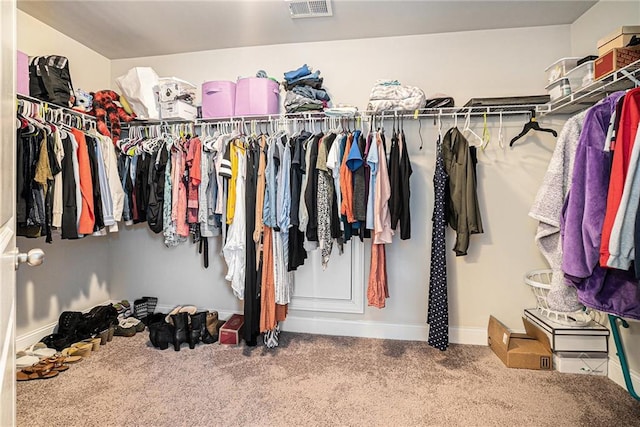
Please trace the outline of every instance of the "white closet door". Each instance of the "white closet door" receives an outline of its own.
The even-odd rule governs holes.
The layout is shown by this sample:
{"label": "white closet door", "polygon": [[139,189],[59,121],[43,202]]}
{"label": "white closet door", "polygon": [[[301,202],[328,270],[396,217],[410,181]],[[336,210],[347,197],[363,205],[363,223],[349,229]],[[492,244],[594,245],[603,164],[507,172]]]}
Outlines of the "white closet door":
{"label": "white closet door", "polygon": [[15,308],[15,196],[15,131],[16,127],[15,106],[15,75],[16,53],[15,41],[16,17],[16,0],[0,0],[0,38],[1,44],[0,91],[0,285],[0,341],[2,348],[0,355],[0,426],[15,426],[15,364],[14,360]]}

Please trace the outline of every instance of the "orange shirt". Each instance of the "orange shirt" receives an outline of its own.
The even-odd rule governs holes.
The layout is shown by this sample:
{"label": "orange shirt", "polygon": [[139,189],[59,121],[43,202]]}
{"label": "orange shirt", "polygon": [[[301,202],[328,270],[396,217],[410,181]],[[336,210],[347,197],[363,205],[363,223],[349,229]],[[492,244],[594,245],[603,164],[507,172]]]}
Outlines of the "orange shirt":
{"label": "orange shirt", "polygon": [[353,134],[349,134],[346,144],[340,168],[340,190],[342,195],[342,199],[340,213],[346,216],[349,223],[354,223],[356,220],[353,210],[353,174],[346,163],[347,158],[353,142]]}
{"label": "orange shirt", "polygon": [[78,150],[79,184],[81,192],[82,204],[81,214],[78,223],[78,233],[83,234],[92,234],[94,230],[95,218],[93,192],[93,186],[88,149],[84,133],[77,129],[72,129],[71,131],[78,144]]}

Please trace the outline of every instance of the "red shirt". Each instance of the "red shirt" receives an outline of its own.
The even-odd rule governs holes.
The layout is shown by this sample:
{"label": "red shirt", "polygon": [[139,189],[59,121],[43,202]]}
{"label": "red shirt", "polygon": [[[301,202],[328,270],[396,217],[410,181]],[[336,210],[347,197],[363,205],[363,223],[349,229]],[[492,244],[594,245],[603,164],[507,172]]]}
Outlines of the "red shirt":
{"label": "red shirt", "polygon": [[600,266],[606,267],[610,255],[609,250],[609,243],[614,222],[622,197],[625,182],[629,166],[631,154],[640,121],[640,88],[636,88],[628,92],[625,96],[623,103],[620,119],[620,123],[615,142],[616,143],[612,143],[613,154],[613,158],[610,175],[606,211],[603,225],[600,249]]}

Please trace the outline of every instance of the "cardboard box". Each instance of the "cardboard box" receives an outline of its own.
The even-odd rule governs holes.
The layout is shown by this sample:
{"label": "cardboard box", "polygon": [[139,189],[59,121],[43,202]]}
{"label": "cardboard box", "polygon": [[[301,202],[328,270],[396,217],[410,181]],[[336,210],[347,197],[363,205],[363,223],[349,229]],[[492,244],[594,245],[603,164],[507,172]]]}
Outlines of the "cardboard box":
{"label": "cardboard box", "polygon": [[569,373],[602,376],[607,376],[608,372],[608,357],[607,353],[599,352],[574,353],[568,352],[558,352],[553,354],[553,363],[556,370],[563,373]]}
{"label": "cardboard box", "polygon": [[627,66],[636,61],[640,60],[640,47],[636,47],[632,48],[615,48],[609,51],[595,60],[594,69],[594,79],[598,80],[618,70]]}
{"label": "cardboard box", "polygon": [[220,329],[219,334],[219,343],[222,344],[237,345],[240,343],[243,324],[244,324],[244,319],[243,315],[238,314],[234,314],[224,323]]}
{"label": "cardboard box", "polygon": [[601,56],[615,48],[625,48],[634,35],[640,36],[640,26],[622,26],[598,41],[598,55]]}
{"label": "cardboard box", "polygon": [[523,317],[526,334],[516,333],[510,332],[507,327],[494,317],[490,315],[488,330],[488,343],[490,347],[494,352],[503,362],[507,367],[540,370],[552,370],[552,355],[547,336]]}
{"label": "cardboard box", "polygon": [[547,317],[542,315],[537,309],[525,309],[524,312],[526,318],[546,335],[550,343],[551,349],[555,352],[608,352],[608,342],[609,330],[605,327],[594,321],[585,326],[577,327],[570,327],[556,323]]}
{"label": "cardboard box", "polygon": [[195,120],[197,113],[196,107],[185,102],[181,101],[172,101],[160,103],[160,113],[161,119],[174,119]]}

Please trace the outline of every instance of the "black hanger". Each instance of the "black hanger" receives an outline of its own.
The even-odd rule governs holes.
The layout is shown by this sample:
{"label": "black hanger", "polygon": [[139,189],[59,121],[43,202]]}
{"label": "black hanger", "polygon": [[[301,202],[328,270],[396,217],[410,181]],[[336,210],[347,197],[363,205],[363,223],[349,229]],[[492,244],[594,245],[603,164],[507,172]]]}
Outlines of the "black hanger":
{"label": "black hanger", "polygon": [[531,115],[530,119],[524,126],[522,131],[516,136],[511,140],[509,146],[512,147],[515,142],[531,130],[538,131],[547,132],[551,133],[555,137],[557,137],[557,133],[555,130],[547,128],[541,128],[535,117],[535,112],[531,110]]}

